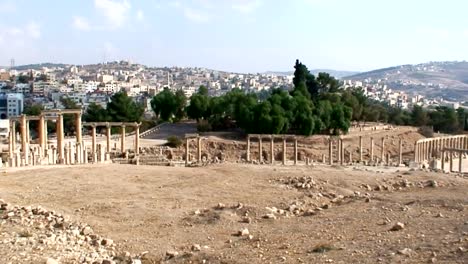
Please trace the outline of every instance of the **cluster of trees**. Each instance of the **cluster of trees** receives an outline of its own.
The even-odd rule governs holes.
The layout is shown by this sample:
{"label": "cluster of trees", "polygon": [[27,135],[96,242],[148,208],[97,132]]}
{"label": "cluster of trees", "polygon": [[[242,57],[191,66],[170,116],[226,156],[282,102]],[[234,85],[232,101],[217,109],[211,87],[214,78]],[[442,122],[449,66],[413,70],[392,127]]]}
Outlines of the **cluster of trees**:
{"label": "cluster of trees", "polygon": [[87,110],[83,117],[84,121],[89,122],[140,122],[143,116],[144,110],[143,106],[133,101],[134,100],[124,92],[118,92],[113,95],[105,108],[100,105],[93,103],[89,105]]}

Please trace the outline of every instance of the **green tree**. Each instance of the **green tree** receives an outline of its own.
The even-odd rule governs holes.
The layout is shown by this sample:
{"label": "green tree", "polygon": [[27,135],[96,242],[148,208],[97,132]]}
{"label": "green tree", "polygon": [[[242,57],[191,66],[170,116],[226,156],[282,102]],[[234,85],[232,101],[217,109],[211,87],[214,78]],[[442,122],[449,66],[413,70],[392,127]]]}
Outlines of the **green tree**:
{"label": "green tree", "polygon": [[421,106],[415,105],[412,110],[411,115],[411,121],[413,125],[418,126],[424,126],[428,124],[429,122],[429,118],[427,113]]}
{"label": "green tree", "polygon": [[29,82],[29,77],[26,75],[19,75],[17,79],[18,84],[19,83],[26,84]]}
{"label": "green tree", "polygon": [[102,106],[95,103],[91,103],[88,107],[86,112],[83,116],[84,121],[89,122],[104,122],[109,120],[106,109],[105,110]]}
{"label": "green tree", "polygon": [[183,118],[186,102],[185,96],[180,89],[176,94],[167,88],[165,88],[162,92],[158,93],[151,101],[151,106],[157,117],[164,121],[179,120]]}
{"label": "green tree", "polygon": [[140,122],[143,114],[144,110],[143,106],[133,101],[133,99],[128,96],[126,92],[118,92],[113,95],[107,105],[106,109],[108,120],[114,122]]}
{"label": "green tree", "polygon": [[210,101],[206,87],[202,86],[201,86],[198,92],[192,95],[190,99],[189,105],[187,108],[187,116],[190,118],[195,119],[198,121],[203,118],[203,119],[207,119],[210,115]]}

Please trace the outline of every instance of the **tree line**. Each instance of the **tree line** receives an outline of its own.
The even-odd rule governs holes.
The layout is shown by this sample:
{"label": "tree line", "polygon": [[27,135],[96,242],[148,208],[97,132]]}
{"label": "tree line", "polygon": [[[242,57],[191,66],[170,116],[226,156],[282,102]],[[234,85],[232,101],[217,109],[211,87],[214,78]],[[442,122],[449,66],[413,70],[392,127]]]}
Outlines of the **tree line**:
{"label": "tree line", "polygon": [[[272,89],[267,92],[257,93],[249,93],[237,88],[232,90],[221,96],[208,96],[208,89],[204,86],[200,86],[199,90],[188,99],[182,90],[174,91],[167,88],[153,97],[150,103],[158,121],[171,122],[177,122],[186,118],[197,120],[199,131],[221,130],[239,128],[248,133],[279,134],[298,134],[302,135],[323,134],[337,135],[347,133],[352,122],[383,122],[397,125],[428,126],[432,128],[437,132],[450,133],[459,133],[468,129],[467,114],[464,109],[460,108],[456,110],[445,107],[437,107],[433,109],[425,109],[416,105],[409,111],[380,102],[368,99],[361,88],[344,89],[340,81],[326,73],[320,73],[315,77],[306,66],[296,59],[292,90]],[[143,122],[148,126],[154,125],[154,122],[144,122],[143,115],[144,109],[142,105],[135,102],[124,92],[118,92],[111,97],[105,108],[92,102],[82,118],[87,122]],[[65,116],[65,133],[74,133],[73,118]],[[73,101],[65,97],[61,100],[65,108],[74,109],[79,108]],[[36,105],[25,108],[25,114],[39,114],[42,108]]]}

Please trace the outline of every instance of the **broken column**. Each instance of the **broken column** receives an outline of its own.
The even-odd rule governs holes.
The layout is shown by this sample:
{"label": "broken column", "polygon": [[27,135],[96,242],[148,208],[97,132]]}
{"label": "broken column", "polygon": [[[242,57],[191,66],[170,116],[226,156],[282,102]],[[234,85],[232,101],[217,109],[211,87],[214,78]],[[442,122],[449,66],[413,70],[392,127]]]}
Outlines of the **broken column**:
{"label": "broken column", "polygon": [[285,165],[286,163],[286,159],[287,155],[286,157],[287,145],[286,138],[283,138],[283,151],[282,160],[282,164]]}
{"label": "broken column", "polygon": [[201,141],[201,137],[198,136],[197,139],[197,159],[200,164],[202,160],[202,156]]}
{"label": "broken column", "polygon": [[297,138],[294,138],[294,165],[297,165],[298,159],[298,142]]}
{"label": "broken column", "polygon": [[382,137],[381,142],[381,160],[383,164],[385,161],[385,139],[386,138]]}
{"label": "broken column", "polygon": [[374,140],[372,136],[370,139],[370,161],[374,161]]}
{"label": "broken column", "polygon": [[362,163],[363,161],[363,147],[362,136],[359,136],[359,162]]}
{"label": "broken column", "polygon": [[274,156],[274,137],[272,134],[270,144],[270,163],[273,164],[274,164],[275,159]]}
{"label": "broken column", "polygon": [[259,150],[259,163],[263,162],[263,158],[262,151],[263,153],[262,146],[262,138],[260,135],[258,138],[259,142],[259,146],[258,144]]}
{"label": "broken column", "polygon": [[331,136],[329,139],[329,165],[332,165],[333,163],[333,142]]}
{"label": "broken column", "polygon": [[188,166],[189,162],[189,138],[186,138],[185,154],[185,165]]}
{"label": "broken column", "polygon": [[250,137],[248,134],[247,139],[247,144],[246,157],[246,161],[249,162],[250,162]]}

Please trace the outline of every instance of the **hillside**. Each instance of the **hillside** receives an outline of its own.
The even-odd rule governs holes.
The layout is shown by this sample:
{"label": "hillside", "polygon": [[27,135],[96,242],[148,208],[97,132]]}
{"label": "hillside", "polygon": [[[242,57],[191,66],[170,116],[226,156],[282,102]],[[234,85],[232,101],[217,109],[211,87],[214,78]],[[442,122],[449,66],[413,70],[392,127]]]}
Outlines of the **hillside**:
{"label": "hillside", "polygon": [[[343,71],[327,69],[314,69],[309,71],[315,75],[316,75],[321,72],[325,72],[328,73],[333,76],[340,79],[346,76],[349,76],[359,74],[359,72],[351,71]],[[281,72],[275,71],[269,71],[265,73],[268,74],[270,74],[282,76],[293,75],[294,73],[294,71]]]}
{"label": "hillside", "polygon": [[373,84],[379,80],[393,89],[398,90],[403,90],[409,93],[417,93],[429,97],[441,97],[448,100],[468,100],[468,62],[463,61],[459,62],[432,62],[415,65],[404,65],[375,70],[350,76],[345,78],[357,81],[366,81]]}

